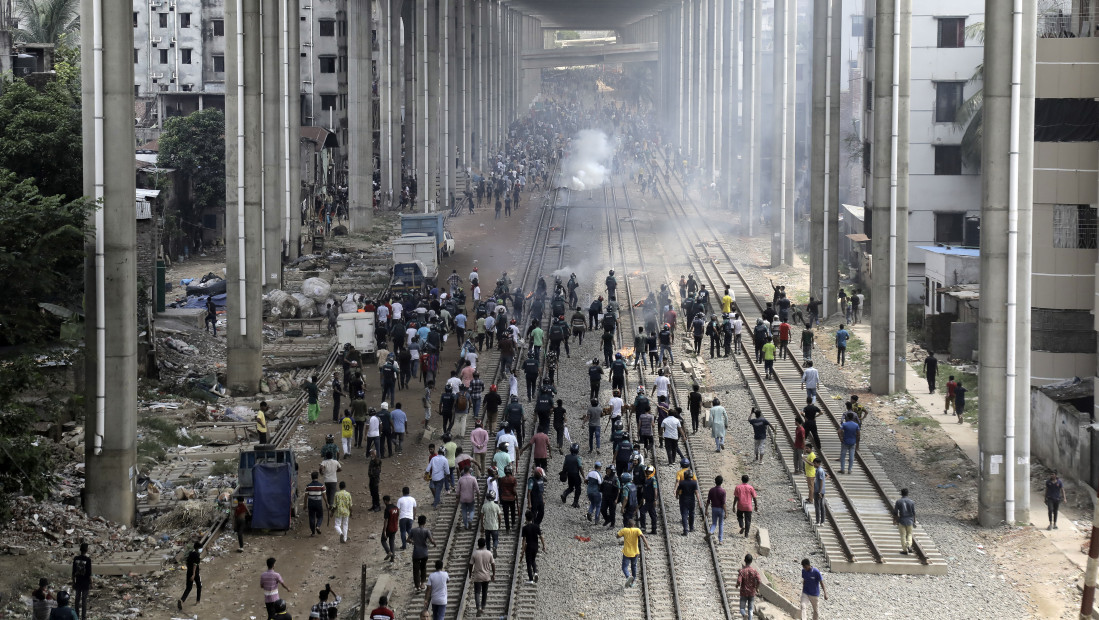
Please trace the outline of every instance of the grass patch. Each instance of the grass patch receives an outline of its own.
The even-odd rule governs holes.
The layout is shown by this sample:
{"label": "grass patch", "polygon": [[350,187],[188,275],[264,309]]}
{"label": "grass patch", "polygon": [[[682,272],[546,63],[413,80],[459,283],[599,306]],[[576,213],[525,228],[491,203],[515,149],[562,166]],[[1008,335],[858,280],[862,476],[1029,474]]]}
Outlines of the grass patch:
{"label": "grass patch", "polygon": [[869,353],[865,343],[855,334],[851,332],[847,345],[846,358],[850,361],[864,364],[869,362]]}
{"label": "grass patch", "polygon": [[[956,366],[940,361],[938,365],[938,371],[936,375],[936,391],[945,400],[946,386],[950,376],[954,376],[956,381],[960,382],[967,388],[966,399],[966,410],[963,414],[963,420],[977,426],[979,407],[979,375],[967,372]],[[922,362],[914,365],[915,370],[920,377],[927,378]]]}
{"label": "grass patch", "polygon": [[237,474],[238,470],[236,459],[227,459],[215,462],[210,471],[210,475],[214,476],[231,475]]}
{"label": "grass patch", "polygon": [[932,428],[940,426],[939,422],[931,417],[923,416],[913,416],[911,417],[907,417],[899,421],[903,426],[918,427],[932,427]]}
{"label": "grass patch", "polygon": [[137,446],[137,452],[139,457],[159,462],[167,458],[167,449],[178,445],[191,446],[201,443],[199,439],[179,432],[182,427],[178,420],[151,416],[140,418],[138,424],[140,436]]}

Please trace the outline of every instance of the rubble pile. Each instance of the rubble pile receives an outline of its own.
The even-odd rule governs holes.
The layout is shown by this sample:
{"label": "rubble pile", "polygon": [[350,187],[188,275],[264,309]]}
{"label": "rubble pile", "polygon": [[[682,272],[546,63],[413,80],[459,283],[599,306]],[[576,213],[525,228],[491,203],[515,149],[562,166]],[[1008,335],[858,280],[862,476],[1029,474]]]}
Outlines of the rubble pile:
{"label": "rubble pile", "polygon": [[25,555],[31,552],[69,551],[79,546],[79,542],[89,542],[102,552],[136,551],[144,549],[148,540],[147,536],[125,526],[112,523],[100,517],[89,517],[78,507],[47,500],[39,503],[30,497],[19,497],[14,500],[11,520],[0,533],[0,547],[13,555]]}

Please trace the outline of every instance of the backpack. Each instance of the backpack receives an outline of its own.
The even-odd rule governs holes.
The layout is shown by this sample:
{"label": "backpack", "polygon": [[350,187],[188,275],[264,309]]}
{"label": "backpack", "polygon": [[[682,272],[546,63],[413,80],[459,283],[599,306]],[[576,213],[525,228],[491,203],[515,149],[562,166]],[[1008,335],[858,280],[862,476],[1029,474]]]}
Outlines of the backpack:
{"label": "backpack", "polygon": [[457,411],[463,411],[467,409],[468,405],[468,398],[466,392],[459,392],[456,401],[455,406]]}
{"label": "backpack", "polygon": [[625,496],[625,503],[627,510],[635,510],[638,505],[637,488],[635,484],[631,482],[623,489],[623,493]]}
{"label": "backpack", "polygon": [[566,336],[566,328],[564,324],[560,322],[556,322],[551,326],[549,335],[551,340],[563,340]]}
{"label": "backpack", "polygon": [[74,558],[72,571],[74,579],[89,577],[88,572],[88,564],[87,560],[77,557],[79,558]]}

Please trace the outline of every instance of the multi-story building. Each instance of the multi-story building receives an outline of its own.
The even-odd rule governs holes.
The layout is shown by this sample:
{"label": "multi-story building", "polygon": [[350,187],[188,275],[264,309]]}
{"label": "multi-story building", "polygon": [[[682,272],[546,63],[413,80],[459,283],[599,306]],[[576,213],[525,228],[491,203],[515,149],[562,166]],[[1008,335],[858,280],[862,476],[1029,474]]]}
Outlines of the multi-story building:
{"label": "multi-story building", "polygon": [[1079,0],[1061,0],[1039,15],[1037,50],[1034,151],[1031,305],[1032,317],[1031,383],[1037,385],[1096,376],[1096,330],[1099,325],[1099,291],[1095,276],[1099,271],[1096,209],[1099,197],[1099,32],[1096,28],[1099,6]]}
{"label": "multi-story building", "polygon": [[[917,246],[978,247],[980,231],[981,183],[979,166],[963,161],[961,143],[964,132],[955,122],[964,101],[982,87],[980,81],[972,79],[983,60],[983,48],[978,37],[966,37],[966,28],[983,21],[984,0],[922,0],[912,3],[911,34],[909,151],[908,278],[909,303],[923,305],[927,300],[927,280],[924,272],[925,252]],[[873,53],[866,53],[863,135],[870,136],[874,112],[872,108],[874,88],[891,88],[890,84],[874,85]],[[892,41],[875,41],[874,1],[867,1],[862,23],[865,28],[864,38],[868,51],[878,44],[891,45]],[[864,187],[869,197],[872,177],[869,165],[872,147],[864,149]]]}
{"label": "multi-story building", "polygon": [[[147,112],[137,121],[143,127],[138,140],[143,142],[156,138],[165,118],[187,114],[205,107],[224,108],[226,35],[224,16],[224,0],[133,0],[135,94]],[[301,0],[299,14],[301,70],[302,125],[323,127],[337,134],[341,147],[347,143],[347,0]]]}

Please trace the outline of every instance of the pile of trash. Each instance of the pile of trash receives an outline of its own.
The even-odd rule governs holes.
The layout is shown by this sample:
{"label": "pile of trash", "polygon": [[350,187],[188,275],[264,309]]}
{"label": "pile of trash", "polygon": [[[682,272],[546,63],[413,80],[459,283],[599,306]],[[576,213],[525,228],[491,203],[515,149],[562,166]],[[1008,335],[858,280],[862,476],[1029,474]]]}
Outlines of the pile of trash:
{"label": "pile of trash", "polygon": [[148,537],[124,525],[115,524],[100,517],[89,517],[77,506],[67,505],[48,500],[39,502],[30,497],[16,497],[13,503],[12,518],[0,534],[0,547],[13,555],[24,555],[33,551],[55,548],[74,548],[82,541],[91,543],[99,550],[106,552],[136,551],[145,549]]}
{"label": "pile of trash", "polygon": [[264,312],[265,316],[272,319],[289,318],[297,318],[306,319],[324,316],[329,302],[342,308],[346,299],[333,293],[331,282],[335,275],[333,271],[326,271],[315,277],[307,278],[302,284],[302,292],[288,293],[283,290],[277,289],[270,292],[264,296]]}

